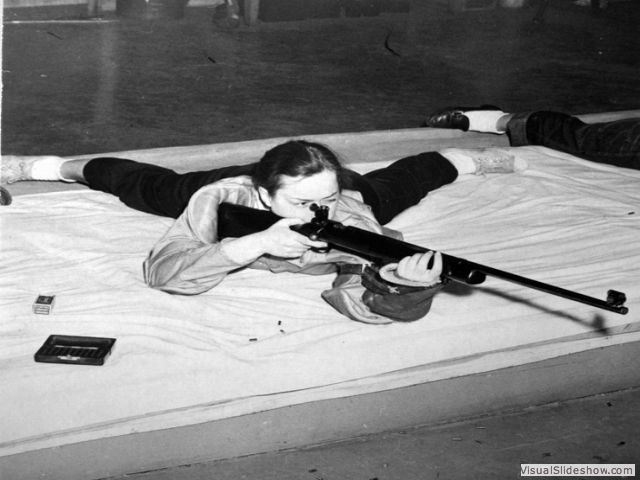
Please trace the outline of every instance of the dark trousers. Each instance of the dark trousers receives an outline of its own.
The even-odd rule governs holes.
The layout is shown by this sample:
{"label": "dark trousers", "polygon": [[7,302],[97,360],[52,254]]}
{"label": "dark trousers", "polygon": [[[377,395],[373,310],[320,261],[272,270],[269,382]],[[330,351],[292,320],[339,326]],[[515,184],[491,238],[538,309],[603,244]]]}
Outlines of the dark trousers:
{"label": "dark trousers", "polygon": [[544,146],[596,162],[634,169],[640,169],[640,118],[632,119],[625,119],[609,122],[587,124],[572,116],[556,112],[542,111],[516,114],[508,121],[507,132],[512,146],[533,145]]}
{"label": "dark trousers", "polygon": [[[90,160],[84,168],[84,177],[90,188],[116,195],[123,203],[137,210],[158,215],[177,218],[187,206],[190,198],[199,188],[225,178],[251,174],[255,164],[226,167],[211,170],[179,174],[167,168],[126,159],[102,157]],[[401,159],[384,168],[361,175],[351,170],[345,170],[344,188],[359,191],[365,203],[370,206],[377,220],[382,224],[387,223],[399,213],[416,204],[431,191],[454,181],[459,173],[447,159],[435,152],[428,152]]]}

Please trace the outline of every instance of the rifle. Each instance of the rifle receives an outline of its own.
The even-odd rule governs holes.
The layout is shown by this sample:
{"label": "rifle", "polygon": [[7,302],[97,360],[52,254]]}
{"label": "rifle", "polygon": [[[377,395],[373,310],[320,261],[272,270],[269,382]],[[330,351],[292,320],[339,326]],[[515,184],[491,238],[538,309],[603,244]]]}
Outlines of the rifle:
{"label": "rifle", "polygon": [[[398,262],[404,257],[431,251],[430,249],[337,222],[328,219],[328,207],[312,204],[311,209],[316,214],[311,222],[290,226],[291,229],[315,241],[325,242],[331,247],[369,260],[381,265]],[[615,290],[608,290],[606,300],[602,300],[470,261],[443,253],[443,278],[470,285],[477,285],[483,283],[488,275],[524,286],[623,315],[628,313],[628,308],[624,305],[627,295]],[[239,237],[265,230],[282,218],[269,211],[263,211],[235,204],[221,203],[218,210],[218,238]]]}

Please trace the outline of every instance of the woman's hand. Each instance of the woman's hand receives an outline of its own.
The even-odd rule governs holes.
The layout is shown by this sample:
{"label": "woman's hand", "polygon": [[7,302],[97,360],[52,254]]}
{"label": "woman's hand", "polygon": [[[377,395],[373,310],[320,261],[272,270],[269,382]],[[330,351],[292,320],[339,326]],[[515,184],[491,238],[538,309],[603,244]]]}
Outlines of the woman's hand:
{"label": "woman's hand", "polygon": [[[440,252],[433,253],[432,251],[405,257],[399,262],[396,272],[397,276],[404,279],[431,285],[438,282],[442,273],[442,257]],[[433,265],[431,269],[427,268],[432,257],[434,257]]]}
{"label": "woman's hand", "polygon": [[290,229],[290,225],[305,223],[301,220],[293,218],[283,218],[264,231],[229,240],[223,243],[222,249],[228,258],[241,265],[247,265],[263,255],[268,254],[283,258],[298,258],[311,248],[324,248],[328,245],[324,242],[313,241],[305,236]]}
{"label": "woman's hand", "polygon": [[324,242],[314,241],[305,236],[290,229],[290,226],[298,224],[305,223],[302,220],[293,218],[285,218],[280,220],[266,230],[257,234],[261,242],[263,253],[285,258],[298,258],[311,248],[326,248],[328,245]]}
{"label": "woman's hand", "polygon": [[[393,283],[415,286],[431,286],[439,282],[442,271],[442,255],[438,252],[419,253],[405,257],[397,264],[388,264],[379,271],[382,278]],[[433,264],[431,268],[428,268],[429,263],[433,256]]]}

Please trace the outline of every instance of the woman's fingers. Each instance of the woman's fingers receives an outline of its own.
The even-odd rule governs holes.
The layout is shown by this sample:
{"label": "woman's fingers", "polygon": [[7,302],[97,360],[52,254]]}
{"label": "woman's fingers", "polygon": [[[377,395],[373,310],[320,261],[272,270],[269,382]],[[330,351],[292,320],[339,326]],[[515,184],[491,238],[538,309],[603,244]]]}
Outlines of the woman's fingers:
{"label": "woman's fingers", "polygon": [[[423,282],[432,282],[438,279],[442,272],[442,255],[438,252],[429,251],[424,253],[415,254],[411,256],[404,257],[398,264],[396,273],[400,277],[409,280]],[[429,264],[432,259],[433,256],[433,266],[429,269]]]}
{"label": "woman's fingers", "polygon": [[432,272],[437,274],[438,277],[442,275],[443,267],[443,262],[442,255],[439,251],[435,253],[434,262],[432,268]]}
{"label": "woman's fingers", "polygon": [[304,223],[302,220],[295,218],[283,218],[270,227],[268,236],[269,240],[268,252],[274,255],[288,258],[299,257],[311,248],[326,248],[327,243],[313,240],[289,228],[293,225]]}
{"label": "woman's fingers", "polygon": [[293,225],[300,224],[304,223],[304,221],[300,219],[296,218],[283,218],[279,220],[273,225],[284,226],[289,227]]}
{"label": "woman's fingers", "polygon": [[429,269],[429,264],[433,256],[433,253],[434,252],[430,251],[423,254],[417,254],[412,257],[417,257],[416,266],[416,268],[420,271],[425,271]]}
{"label": "woman's fingers", "polygon": [[422,274],[428,270],[428,264],[433,252],[427,252],[425,253],[420,253],[405,257],[399,261],[397,271],[398,275],[405,277],[406,275],[414,276]]}

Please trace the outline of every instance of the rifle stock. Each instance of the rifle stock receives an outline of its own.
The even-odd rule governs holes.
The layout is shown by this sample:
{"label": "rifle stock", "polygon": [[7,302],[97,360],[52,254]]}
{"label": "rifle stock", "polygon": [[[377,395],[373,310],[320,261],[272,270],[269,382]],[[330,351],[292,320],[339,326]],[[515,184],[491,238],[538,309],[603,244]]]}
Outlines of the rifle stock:
{"label": "rifle stock", "polygon": [[[316,210],[316,216],[311,222],[290,227],[294,230],[314,240],[322,241],[339,250],[362,257],[382,265],[397,262],[409,255],[433,251],[427,248],[354,227],[344,225],[326,218],[326,212],[321,207]],[[442,277],[465,284],[474,285],[483,283],[488,275],[527,287],[620,314],[628,314],[628,308],[624,306],[626,297],[624,293],[609,289],[607,300],[602,300],[470,261],[442,253],[443,269]],[[267,229],[282,218],[269,211],[264,211],[223,202],[218,208],[218,238],[239,237]]]}

